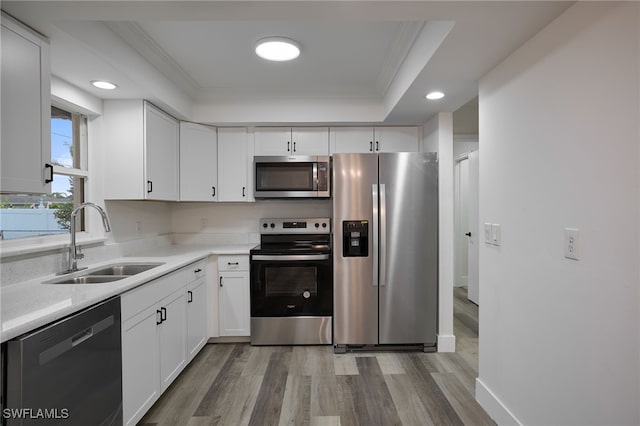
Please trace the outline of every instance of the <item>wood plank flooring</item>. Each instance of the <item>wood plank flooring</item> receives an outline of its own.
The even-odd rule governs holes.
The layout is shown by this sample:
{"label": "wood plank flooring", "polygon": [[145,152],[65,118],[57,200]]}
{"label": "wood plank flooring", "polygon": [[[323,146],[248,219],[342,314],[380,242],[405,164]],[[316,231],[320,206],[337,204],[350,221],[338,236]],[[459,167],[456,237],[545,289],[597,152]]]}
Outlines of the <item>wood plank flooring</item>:
{"label": "wood plank flooring", "polygon": [[465,288],[455,288],[454,293],[454,326],[457,342],[457,353],[385,352],[364,352],[334,354],[332,346],[292,346],[253,347],[248,344],[208,344],[139,423],[146,426],[157,425],[258,425],[262,426],[299,425],[309,426],[394,425],[495,425],[473,397],[478,365],[478,308],[467,300]]}

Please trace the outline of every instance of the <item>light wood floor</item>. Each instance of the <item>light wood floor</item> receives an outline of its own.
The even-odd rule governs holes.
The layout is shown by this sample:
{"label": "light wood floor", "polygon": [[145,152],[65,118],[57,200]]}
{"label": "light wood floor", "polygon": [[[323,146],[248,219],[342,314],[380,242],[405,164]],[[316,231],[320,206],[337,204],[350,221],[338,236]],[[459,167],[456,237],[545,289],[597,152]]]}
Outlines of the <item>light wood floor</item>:
{"label": "light wood floor", "polygon": [[351,353],[335,355],[332,346],[255,347],[245,344],[208,344],[158,401],[141,421],[141,425],[307,425],[311,426],[340,425],[495,425],[473,398],[478,361],[478,307],[467,301],[465,288],[455,288],[454,325],[457,342],[457,353],[385,352]]}

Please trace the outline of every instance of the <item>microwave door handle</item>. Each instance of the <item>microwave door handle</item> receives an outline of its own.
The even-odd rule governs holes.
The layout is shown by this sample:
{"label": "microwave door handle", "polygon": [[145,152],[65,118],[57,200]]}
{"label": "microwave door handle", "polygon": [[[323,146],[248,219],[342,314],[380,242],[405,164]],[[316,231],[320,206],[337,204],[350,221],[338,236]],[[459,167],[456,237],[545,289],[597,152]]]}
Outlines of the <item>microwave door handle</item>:
{"label": "microwave door handle", "polygon": [[313,165],[313,186],[312,190],[314,191],[318,191],[318,162],[314,162]]}

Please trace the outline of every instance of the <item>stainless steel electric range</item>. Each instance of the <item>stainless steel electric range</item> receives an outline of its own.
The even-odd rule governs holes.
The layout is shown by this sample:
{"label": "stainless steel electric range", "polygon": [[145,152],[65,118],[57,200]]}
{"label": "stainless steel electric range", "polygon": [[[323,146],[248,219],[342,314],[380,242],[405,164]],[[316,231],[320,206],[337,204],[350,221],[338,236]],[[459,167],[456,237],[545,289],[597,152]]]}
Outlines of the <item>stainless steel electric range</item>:
{"label": "stainless steel electric range", "polygon": [[250,251],[251,344],[256,345],[291,345],[332,344],[333,278],[330,218],[325,218],[281,219],[260,219],[261,244]]}

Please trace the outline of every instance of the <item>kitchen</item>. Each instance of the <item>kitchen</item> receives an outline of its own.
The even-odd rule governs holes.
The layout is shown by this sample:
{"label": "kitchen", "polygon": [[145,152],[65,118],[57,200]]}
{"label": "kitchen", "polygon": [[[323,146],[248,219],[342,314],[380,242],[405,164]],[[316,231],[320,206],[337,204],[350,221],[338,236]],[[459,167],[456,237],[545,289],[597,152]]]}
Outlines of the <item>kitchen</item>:
{"label": "kitchen", "polygon": [[[172,240],[184,243],[242,245],[255,245],[259,237],[259,219],[273,217],[291,217],[289,213],[294,208],[298,217],[331,217],[331,204],[325,201],[277,202],[258,202],[246,204],[238,202],[207,205],[196,203],[179,203],[160,201],[109,201],[107,195],[108,185],[99,178],[88,180],[90,200],[105,206],[112,222],[112,234],[105,234],[108,244],[101,246],[100,237],[92,242],[95,247],[83,249],[87,256],[82,262],[87,266],[107,261],[109,254],[116,258],[126,251],[135,252],[148,244],[152,246]],[[202,123],[210,122],[220,127],[276,125],[282,127],[326,125],[329,129],[338,123],[342,126],[375,123],[384,126],[388,123],[418,127],[420,136],[416,144],[429,144],[434,124],[433,119],[423,126],[425,121],[410,117],[412,112],[420,111],[421,116],[426,117],[433,113],[424,112],[424,108],[431,108],[432,104],[424,106],[405,104],[401,101],[388,114],[388,121],[383,119],[384,115],[382,105],[366,99],[354,97],[346,103],[339,103],[312,93],[306,98],[284,103],[280,98],[246,94],[242,97],[231,100],[222,93],[211,101],[202,96],[193,106],[193,113],[188,112],[191,102],[177,90],[175,85],[166,85],[164,76],[156,71],[155,78],[142,82],[138,88],[148,88],[153,94],[155,103],[168,110],[166,103],[172,106],[171,113]],[[90,25],[82,19],[82,11],[59,8],[59,4],[26,3],[22,5],[5,2],[2,7],[33,26],[43,25],[41,31],[47,33],[50,23],[41,15],[49,15],[52,20],[67,18],[68,22],[61,24],[65,31],[58,39],[62,43],[69,43],[69,37],[82,39],[91,47],[84,52],[95,58],[96,44],[102,44],[105,49],[113,49],[118,39],[111,30],[102,25]],[[34,267],[33,256],[25,259],[26,255],[13,262],[3,261],[3,287],[6,278],[18,283],[20,274],[26,273],[23,280],[49,274],[61,269],[64,255],[59,252],[36,258],[38,267]],[[52,91],[55,96],[84,107],[90,111],[102,111],[102,102],[91,96],[73,90],[74,86],[58,76],[52,80]],[[443,290],[450,287],[441,287],[439,332],[441,337],[453,336],[452,296]],[[92,150],[89,155],[96,155],[89,162],[93,176],[107,176],[109,164],[99,161],[108,154],[108,140],[91,140]],[[132,50],[115,52],[114,64],[126,64],[129,72],[133,73],[149,69],[149,63],[132,55]],[[443,255],[442,247],[451,231],[446,225],[448,218],[448,210],[441,210],[440,237],[441,250],[440,267],[440,280],[449,273],[447,266],[447,256]],[[265,10],[258,7],[250,13],[273,17],[292,17],[296,11],[300,12],[304,7],[298,4],[290,10],[275,9]],[[403,9],[383,10],[382,4],[380,9],[372,8],[368,12],[375,16],[366,16],[367,19],[378,20],[385,13],[392,13],[388,16],[408,15],[411,11]],[[512,41],[513,45],[499,58],[502,58],[534,35],[543,25],[541,20],[538,28],[529,28],[530,33]],[[89,121],[89,134],[98,135],[106,130],[104,122],[99,118]],[[535,423],[536,417],[512,401],[507,406],[516,407],[515,414],[521,413],[525,422]],[[445,195],[442,188],[447,186],[445,179],[450,179],[443,168],[447,152],[440,150],[441,183],[441,196]],[[571,22],[582,14],[591,16],[578,6],[562,19]],[[445,129],[450,118],[437,112],[435,128]],[[89,227],[95,226],[98,235],[102,235],[100,222],[91,216]],[[357,17],[364,13],[359,7],[341,12]],[[427,28],[435,35],[446,33],[446,28],[436,26]],[[120,13],[142,16],[143,12],[133,7]],[[485,72],[499,62],[497,57],[492,60],[486,59]],[[504,244],[502,250],[506,253],[509,247],[508,242],[509,234],[503,229]],[[178,12],[159,9],[158,19]],[[547,23],[560,14],[561,10],[557,10],[545,18]],[[496,374],[489,363],[485,374]],[[627,393],[633,396],[635,387],[629,384]],[[393,86],[389,87],[401,93],[406,87]],[[488,248],[486,252],[496,254],[498,249]],[[620,311],[628,314],[634,310],[630,307]],[[497,222],[502,220],[486,217],[486,221]],[[588,265],[588,259],[584,259],[577,265]],[[500,8],[496,6],[492,12],[498,16]],[[228,11],[230,20],[237,9]],[[488,261],[481,253],[481,264]],[[80,85],[80,81],[74,81],[67,77],[68,81]],[[3,253],[10,252],[3,243]],[[558,5],[559,9],[564,10],[568,5]],[[455,98],[447,92],[445,99]],[[627,409],[620,408],[621,413],[629,413]],[[556,414],[564,412],[561,408],[557,408]],[[637,223],[632,222],[633,229],[637,229]],[[561,37],[557,32],[553,32],[554,37]],[[61,73],[64,64],[58,64]],[[607,407],[617,406],[613,401]],[[426,104],[422,93],[421,103]],[[482,95],[480,104],[482,112],[483,100]],[[482,77],[482,72],[472,80]],[[115,18],[110,25],[117,25]],[[608,413],[607,409],[602,409],[601,413]],[[464,101],[457,100],[460,107]],[[95,27],[96,33],[88,30]],[[616,238],[625,238],[616,233]],[[138,100],[147,96],[139,95]],[[393,103],[394,96],[388,98]],[[634,158],[632,154],[624,158]],[[203,11],[193,10],[194,14]],[[441,16],[447,14],[440,10]],[[398,116],[403,110],[406,114]],[[59,248],[67,243],[61,242]],[[252,194],[251,189],[245,194]],[[562,348],[561,342],[555,341]],[[626,398],[621,398],[623,405]],[[76,21],[70,19],[75,15]],[[125,35],[124,29],[120,34]]]}

